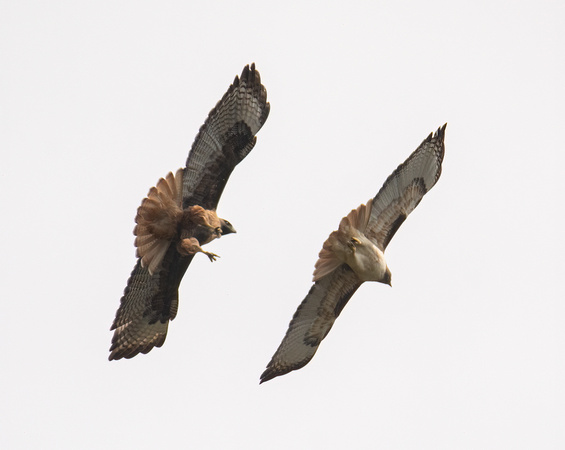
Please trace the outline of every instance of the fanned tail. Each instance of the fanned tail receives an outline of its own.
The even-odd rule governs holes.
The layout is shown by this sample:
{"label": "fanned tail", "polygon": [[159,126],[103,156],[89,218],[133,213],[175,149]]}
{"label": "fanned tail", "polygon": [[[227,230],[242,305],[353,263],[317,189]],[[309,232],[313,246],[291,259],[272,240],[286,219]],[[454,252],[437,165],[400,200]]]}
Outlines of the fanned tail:
{"label": "fanned tail", "polygon": [[322,249],[319,254],[319,258],[315,264],[315,268],[313,276],[313,282],[317,281],[335,270],[344,262],[339,256],[340,253],[339,248],[344,246],[339,241],[341,236],[347,236],[351,234],[350,229],[353,228],[364,234],[364,232],[370,219],[372,204],[372,198],[365,204],[361,204],[358,208],[351,211],[347,216],[342,218],[337,231],[333,231],[324,243]]}
{"label": "fanned tail", "polygon": [[313,275],[313,282],[317,281],[337,269],[342,263],[333,250],[333,245],[338,242],[339,236],[338,238],[339,231],[333,231],[323,244],[323,247],[319,254],[319,258],[315,264],[315,269]]}
{"label": "fanned tail", "polygon": [[156,272],[172,240],[176,239],[178,232],[178,224],[182,217],[182,180],[184,169],[179,169],[174,176],[171,171],[166,177],[159,180],[156,186],[150,189],[148,195],[142,202],[137,212],[135,220],[137,224],[134,229],[136,251],[136,255],[141,259],[142,266],[147,268],[151,274]]}
{"label": "fanned tail", "polygon": [[[352,227],[357,229],[362,233],[366,232],[365,231],[371,215],[371,212],[373,199],[371,199],[365,204],[361,204],[358,208],[353,210],[347,215],[347,219],[349,219],[349,223]],[[340,226],[341,229],[341,223]]]}

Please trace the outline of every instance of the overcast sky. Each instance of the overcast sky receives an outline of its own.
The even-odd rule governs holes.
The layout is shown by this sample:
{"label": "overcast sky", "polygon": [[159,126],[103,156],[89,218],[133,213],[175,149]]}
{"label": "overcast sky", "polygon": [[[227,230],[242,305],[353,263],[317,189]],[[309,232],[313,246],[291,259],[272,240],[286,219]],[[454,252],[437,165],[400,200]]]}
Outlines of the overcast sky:
{"label": "overcast sky", "polygon": [[[2,197],[0,443],[1,449],[284,449],[565,449],[564,202],[565,7],[563,1],[435,1],[257,2],[39,1],[0,1],[0,185]],[[239,232],[210,243],[208,249],[222,257],[214,263],[197,254],[180,286],[180,308],[163,347],[129,360],[107,361],[112,321],[135,260],[133,229],[136,209],[151,186],[162,176],[183,166],[199,126],[245,64],[255,62],[268,92],[272,110],[252,153],[235,169],[217,209]],[[365,282],[349,303],[309,365],[259,386],[259,376],[283,337],[293,313],[310,288],[313,267],[324,240],[350,210],[374,196],[388,175],[429,135],[447,121],[446,150],[442,177],[398,232],[386,251],[394,287]]]}

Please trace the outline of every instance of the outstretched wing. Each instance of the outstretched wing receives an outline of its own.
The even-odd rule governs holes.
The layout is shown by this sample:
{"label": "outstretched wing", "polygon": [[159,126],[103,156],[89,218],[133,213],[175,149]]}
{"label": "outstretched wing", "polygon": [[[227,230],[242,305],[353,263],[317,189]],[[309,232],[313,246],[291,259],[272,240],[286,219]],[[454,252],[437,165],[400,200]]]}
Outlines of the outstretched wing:
{"label": "outstretched wing", "polygon": [[265,88],[261,83],[260,75],[253,64],[244,68],[240,78],[236,77],[233,83],[209,115],[197,136],[187,160],[183,181],[183,207],[199,205],[206,209],[215,209],[228,179],[236,165],[252,150],[256,142],[255,134],[259,131],[267,119],[270,109]]}
{"label": "outstretched wing", "polygon": [[[251,151],[256,141],[255,135],[266,121],[270,108],[265,87],[261,83],[259,73],[253,64],[244,68],[241,77],[237,77],[222,98],[212,110],[196,137],[189,154],[183,176],[182,188],[183,208],[198,204],[206,209],[215,209],[228,179],[236,165]],[[165,252],[159,268],[153,275],[138,260],[129,279],[111,330],[115,329],[109,359],[131,358],[139,353],[147,353],[154,347],[160,347],[165,341],[169,321],[175,318],[178,306],[178,288],[193,256],[181,256],[172,243]]]}
{"label": "outstretched wing", "polygon": [[286,334],[277,350],[261,376],[261,383],[294,370],[300,369],[310,361],[316,352],[321,342],[326,336],[346,304],[362,283],[355,273],[346,265],[342,264],[330,274],[316,281],[296,311],[290,323]]}
{"label": "outstretched wing", "polygon": [[142,267],[140,258],[138,259],[129,279],[112,325],[111,330],[115,330],[111,343],[109,360],[133,357],[139,353],[147,353],[154,347],[161,347],[165,341],[169,321],[175,318],[178,307],[178,286],[194,255],[182,257],[172,245],[168,250],[162,262],[163,268],[151,276],[147,268]]}
{"label": "outstretched wing", "polygon": [[390,241],[401,225],[420,202],[425,194],[435,185],[441,174],[441,167],[444,155],[444,140],[446,124],[437,130],[435,134],[430,134],[421,144],[387,179],[373,200],[371,215],[365,234],[370,239],[384,252]]}

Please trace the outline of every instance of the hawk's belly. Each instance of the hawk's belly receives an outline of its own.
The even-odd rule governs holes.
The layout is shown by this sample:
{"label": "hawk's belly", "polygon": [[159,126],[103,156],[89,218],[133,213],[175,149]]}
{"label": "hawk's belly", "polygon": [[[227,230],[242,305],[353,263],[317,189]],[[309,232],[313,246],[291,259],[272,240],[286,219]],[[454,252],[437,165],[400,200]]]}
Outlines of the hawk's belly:
{"label": "hawk's belly", "polygon": [[363,238],[361,244],[356,245],[354,249],[347,256],[345,261],[349,266],[358,276],[363,281],[379,281],[383,280],[386,270],[387,265],[382,252],[367,239]]}

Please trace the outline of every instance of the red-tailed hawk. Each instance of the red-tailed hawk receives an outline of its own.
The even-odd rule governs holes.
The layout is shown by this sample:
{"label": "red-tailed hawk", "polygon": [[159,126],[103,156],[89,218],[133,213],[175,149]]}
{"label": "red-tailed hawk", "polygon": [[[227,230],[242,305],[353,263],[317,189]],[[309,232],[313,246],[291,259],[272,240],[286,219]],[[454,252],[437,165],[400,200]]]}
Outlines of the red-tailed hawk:
{"label": "red-tailed hawk", "polygon": [[267,119],[270,108],[265,87],[261,84],[260,75],[253,64],[243,69],[241,77],[237,77],[222,98],[211,111],[196,137],[189,154],[185,168],[169,174],[152,188],[138,209],[134,231],[138,260],[128,281],[111,329],[114,333],[110,350],[109,360],[133,357],[139,353],[147,353],[154,347],[162,346],[166,337],[169,321],[176,317],[178,306],[178,287],[195,254],[201,251],[213,261],[218,256],[202,249],[203,245],[222,235],[235,232],[233,226],[226,220],[219,218],[216,213],[218,202],[230,175],[237,164],[247,156],[256,143],[256,135]]}
{"label": "red-tailed hawk", "polygon": [[407,217],[439,179],[444,155],[444,137],[446,124],[434,134],[430,134],[414,152],[387,179],[375,197],[351,212],[341,220],[338,231],[332,232],[324,244],[315,267],[313,278],[314,284],[292,318],[285,336],[261,377],[261,383],[305,366],[313,357],[322,341],[349,300],[364,281],[377,281],[391,286],[391,274],[384,257],[384,251],[392,238]]}

